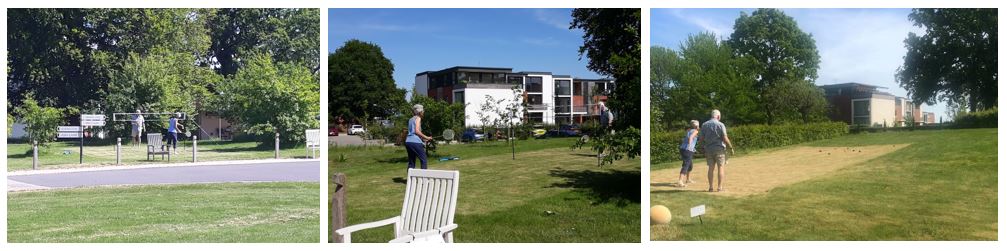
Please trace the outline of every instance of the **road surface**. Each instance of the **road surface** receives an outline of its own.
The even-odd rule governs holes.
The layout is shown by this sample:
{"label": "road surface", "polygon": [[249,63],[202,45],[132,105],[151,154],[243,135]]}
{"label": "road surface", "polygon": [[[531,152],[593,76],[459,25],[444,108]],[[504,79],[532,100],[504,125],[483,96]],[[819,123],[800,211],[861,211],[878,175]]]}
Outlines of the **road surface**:
{"label": "road surface", "polygon": [[241,182],[319,182],[320,161],[291,161],[289,162],[241,163],[183,165],[166,167],[128,168],[115,170],[81,171],[54,173],[30,174],[21,175],[13,174],[8,177],[8,191],[33,190],[55,188],[66,188],[117,185],[174,184]]}

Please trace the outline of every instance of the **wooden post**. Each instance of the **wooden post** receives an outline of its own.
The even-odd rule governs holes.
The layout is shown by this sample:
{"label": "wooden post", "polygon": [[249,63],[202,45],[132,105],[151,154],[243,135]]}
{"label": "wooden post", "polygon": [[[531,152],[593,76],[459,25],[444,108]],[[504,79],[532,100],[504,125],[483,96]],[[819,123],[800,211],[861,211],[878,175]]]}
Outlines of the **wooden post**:
{"label": "wooden post", "polygon": [[37,170],[38,168],[38,144],[36,140],[33,140],[32,147],[33,152],[32,167],[33,170]]}
{"label": "wooden post", "polygon": [[193,146],[192,151],[192,161],[193,163],[197,162],[197,137],[198,136],[194,135],[192,137],[192,142]]}
{"label": "wooden post", "polygon": [[334,173],[335,188],[330,207],[331,211],[330,215],[331,219],[331,231],[332,238],[335,243],[343,243],[343,237],[335,233],[336,230],[346,226],[346,176],[342,173]]}
{"label": "wooden post", "polygon": [[274,155],[275,159],[279,159],[280,158],[279,147],[280,146],[279,139],[279,133],[276,133],[275,136],[275,151]]}

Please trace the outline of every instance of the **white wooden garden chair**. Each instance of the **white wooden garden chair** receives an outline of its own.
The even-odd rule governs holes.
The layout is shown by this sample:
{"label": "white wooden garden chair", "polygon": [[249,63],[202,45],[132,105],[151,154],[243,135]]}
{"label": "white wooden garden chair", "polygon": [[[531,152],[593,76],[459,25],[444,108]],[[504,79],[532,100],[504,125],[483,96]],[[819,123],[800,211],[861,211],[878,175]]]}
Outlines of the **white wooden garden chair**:
{"label": "white wooden garden chair", "polygon": [[394,224],[395,237],[391,242],[453,242],[453,230],[458,227],[453,221],[457,202],[459,171],[408,169],[406,190],[401,215],[379,221],[350,226],[336,230],[337,234],[342,235],[345,243],[350,243],[352,233],[360,230],[374,228]]}

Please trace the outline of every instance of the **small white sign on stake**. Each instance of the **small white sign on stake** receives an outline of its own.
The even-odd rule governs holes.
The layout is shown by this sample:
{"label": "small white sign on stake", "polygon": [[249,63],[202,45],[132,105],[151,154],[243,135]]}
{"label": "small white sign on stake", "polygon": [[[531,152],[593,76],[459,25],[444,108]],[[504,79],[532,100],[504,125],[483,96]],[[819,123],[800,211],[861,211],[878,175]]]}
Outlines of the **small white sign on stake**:
{"label": "small white sign on stake", "polygon": [[705,204],[691,208],[690,211],[691,218],[692,217],[699,217],[701,224],[703,223],[702,217],[701,216],[705,214],[706,211]]}

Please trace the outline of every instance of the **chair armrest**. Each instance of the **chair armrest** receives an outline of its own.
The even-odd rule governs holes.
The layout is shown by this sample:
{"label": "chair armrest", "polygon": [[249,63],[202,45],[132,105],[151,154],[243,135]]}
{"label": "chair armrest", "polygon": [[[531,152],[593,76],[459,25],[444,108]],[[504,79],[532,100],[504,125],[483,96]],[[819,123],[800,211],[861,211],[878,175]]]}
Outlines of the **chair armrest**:
{"label": "chair armrest", "polygon": [[451,232],[457,228],[458,224],[450,224],[438,228],[426,231],[405,235],[401,237],[393,239],[388,243],[408,243],[412,242],[417,239],[426,237],[430,236],[443,235],[447,233]]}
{"label": "chair armrest", "polygon": [[[351,233],[361,230],[380,227],[392,224],[398,225],[401,220],[401,216],[397,216],[383,220],[372,222],[359,224],[346,227],[336,230],[335,233],[344,236],[344,242],[349,243],[351,239]],[[398,231],[396,228],[396,232]]]}

